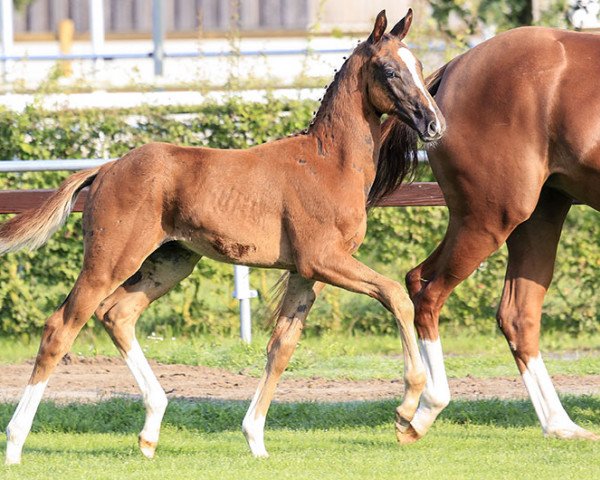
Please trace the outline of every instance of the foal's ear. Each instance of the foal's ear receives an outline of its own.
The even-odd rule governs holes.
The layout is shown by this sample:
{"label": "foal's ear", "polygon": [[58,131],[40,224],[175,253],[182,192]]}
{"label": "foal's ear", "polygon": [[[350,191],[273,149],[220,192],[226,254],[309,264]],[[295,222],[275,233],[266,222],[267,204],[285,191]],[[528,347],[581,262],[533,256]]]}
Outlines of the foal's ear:
{"label": "foal's ear", "polygon": [[370,43],[374,44],[378,42],[384,34],[387,27],[387,20],[385,10],[382,10],[377,16],[375,23],[374,28],[371,34],[368,39]]}
{"label": "foal's ear", "polygon": [[401,40],[406,36],[410,28],[412,21],[413,16],[413,12],[410,7],[405,17],[396,24],[391,31],[390,34],[397,37]]}

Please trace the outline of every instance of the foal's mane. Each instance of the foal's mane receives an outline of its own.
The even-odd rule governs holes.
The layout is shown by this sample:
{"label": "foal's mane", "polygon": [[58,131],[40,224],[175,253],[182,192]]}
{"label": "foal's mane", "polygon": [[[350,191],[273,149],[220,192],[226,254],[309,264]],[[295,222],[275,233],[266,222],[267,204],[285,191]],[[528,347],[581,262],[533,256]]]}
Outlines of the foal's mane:
{"label": "foal's mane", "polygon": [[322,120],[326,118],[328,114],[331,114],[332,105],[331,107],[332,100],[339,89],[340,83],[348,77],[356,74],[354,64],[357,64],[356,58],[363,58],[366,54],[370,53],[370,46],[365,42],[361,42],[354,50],[340,67],[339,71],[336,70],[333,80],[327,87],[318,109],[308,129],[308,132],[313,132],[315,127]]}

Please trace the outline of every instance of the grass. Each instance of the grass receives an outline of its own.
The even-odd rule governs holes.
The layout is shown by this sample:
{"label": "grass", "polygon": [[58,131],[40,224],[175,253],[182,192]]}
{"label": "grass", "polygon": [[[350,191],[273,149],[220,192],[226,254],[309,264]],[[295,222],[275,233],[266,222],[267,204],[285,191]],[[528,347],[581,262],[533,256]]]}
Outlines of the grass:
{"label": "grass", "polygon": [[[136,448],[136,435],[142,424],[143,412],[140,403],[127,400],[113,400],[96,405],[58,406],[47,403],[42,405],[25,448],[23,465],[16,467],[0,467],[0,476],[4,479],[60,478],[78,479],[177,478],[221,479],[226,478],[260,479],[265,478],[371,479],[424,477],[429,479],[556,478],[566,479],[598,478],[600,474],[600,443],[562,441],[543,438],[531,406],[527,401],[454,401],[426,437],[414,445],[399,447],[395,441],[392,422],[395,402],[387,401],[338,404],[274,404],[268,418],[266,441],[272,457],[265,460],[254,459],[249,454],[239,427],[247,405],[242,402],[173,402],[167,411],[157,458],[151,461],[145,460]],[[600,423],[600,397],[566,397],[563,401],[575,420],[586,426]],[[0,424],[6,425],[14,406],[0,403]],[[0,440],[0,451],[4,449],[4,440]]]}
{"label": "grass", "polygon": [[[302,339],[285,376],[300,378],[320,377],[334,379],[365,379],[370,378],[389,379],[398,378],[402,369],[402,361],[400,341],[397,337],[368,335],[351,337],[337,334]],[[269,338],[263,333],[258,333],[250,346],[243,344],[237,338],[199,337],[193,339],[149,337],[139,339],[148,357],[164,363],[212,366],[255,376],[261,375],[265,362],[265,347]],[[469,375],[479,377],[516,376],[517,371],[504,339],[499,336],[460,335],[447,332],[442,335],[446,357],[447,374],[451,377],[459,378]],[[600,373],[600,335],[576,338],[565,335],[553,334],[542,338],[542,350],[547,366],[552,374],[582,375]],[[91,329],[79,338],[73,348],[73,353],[86,356],[103,355],[118,356],[116,350],[105,334],[95,335]],[[38,346],[37,339],[28,342],[0,339],[0,364],[19,362],[34,357]]]}
{"label": "grass", "polygon": [[[600,478],[600,443],[544,439],[529,400],[453,401],[423,440],[413,445],[400,447],[394,442],[393,417],[397,401],[378,401],[329,404],[307,403],[275,403],[268,414],[266,442],[272,457],[265,460],[252,459],[239,428],[249,402],[172,401],[167,409],[157,459],[144,460],[136,445],[137,432],[142,428],[144,413],[140,400],[115,399],[97,404],[61,405],[42,402],[27,442],[21,467],[0,467],[0,478],[10,480],[41,478],[102,479],[156,478],[245,479],[375,479],[424,477],[430,479],[560,478],[565,479]],[[299,377],[358,378],[399,378],[401,371],[400,344],[396,337],[327,335],[303,340],[286,375]],[[148,356],[164,362],[208,365],[258,375],[264,366],[265,334],[258,334],[250,347],[233,338],[202,337],[191,339],[147,337],[141,340]],[[516,370],[503,338],[444,334],[449,376],[516,376]],[[550,372],[578,374],[600,372],[600,337],[578,338],[555,335],[543,337]],[[600,396],[566,396],[563,403],[576,422],[594,431],[600,424]],[[117,354],[105,336],[88,331],[78,340],[72,351],[85,356]],[[0,339],[0,363],[21,361],[34,355],[38,343]],[[15,404],[0,404],[0,427],[5,428],[14,410]],[[5,449],[5,440],[0,438],[0,453]]]}

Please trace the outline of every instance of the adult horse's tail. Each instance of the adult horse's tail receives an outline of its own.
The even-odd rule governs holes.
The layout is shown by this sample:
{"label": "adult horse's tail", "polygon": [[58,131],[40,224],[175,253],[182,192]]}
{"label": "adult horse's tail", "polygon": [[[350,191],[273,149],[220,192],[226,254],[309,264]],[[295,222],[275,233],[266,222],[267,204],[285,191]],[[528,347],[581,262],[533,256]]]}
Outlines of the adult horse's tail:
{"label": "adult horse's tail", "polygon": [[38,208],[26,211],[14,217],[0,225],[0,254],[16,251],[25,248],[35,250],[47,242],[51,235],[57,231],[66,221],[78,193],[85,187],[91,184],[101,167],[78,172],[67,178],[60,186],[57,191]]}
{"label": "adult horse's tail", "polygon": [[[414,173],[418,164],[418,137],[415,131],[396,116],[391,116],[382,124],[382,140],[378,165],[375,179],[370,191],[367,206],[372,207],[382,198],[394,191],[402,182],[406,178],[410,178]],[[426,79],[426,87],[431,95],[435,95],[449,63],[440,68]]]}

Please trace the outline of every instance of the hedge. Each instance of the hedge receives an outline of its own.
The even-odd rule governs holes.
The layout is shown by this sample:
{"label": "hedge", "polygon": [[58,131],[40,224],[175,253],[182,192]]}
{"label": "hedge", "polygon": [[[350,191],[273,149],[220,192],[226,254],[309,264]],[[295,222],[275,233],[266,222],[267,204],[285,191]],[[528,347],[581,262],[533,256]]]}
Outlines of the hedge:
{"label": "hedge", "polygon": [[[0,158],[10,159],[118,157],[135,147],[153,140],[225,148],[243,148],[302,130],[310,121],[315,105],[312,101],[285,101],[270,99],[264,103],[247,103],[234,99],[224,104],[212,104],[183,108],[145,107],[117,110],[91,110],[48,112],[33,106],[20,113],[0,110]],[[73,213],[66,227],[54,236],[48,244],[36,252],[21,252],[5,256],[0,271],[0,335],[23,335],[38,334],[46,318],[67,295],[79,271],[82,255],[81,216]],[[599,297],[596,291],[600,261],[597,233],[598,213],[586,207],[573,207],[566,223],[557,260],[555,279],[546,301],[543,321],[546,328],[577,333],[599,330]],[[232,267],[203,259],[192,275],[147,311],[140,322],[141,331],[167,335],[193,335],[198,333],[235,334],[238,328],[237,303],[232,297]],[[441,207],[400,209],[388,208],[372,209],[367,237],[358,254],[359,258],[380,272],[398,279],[427,256],[442,238],[447,222],[447,210]],[[455,290],[442,313],[442,322],[461,330],[496,332],[494,313],[501,293],[506,257],[504,248],[483,264],[475,274]],[[323,292],[309,319],[307,332],[315,334],[325,331],[342,331],[354,333],[393,333],[396,329],[393,318],[373,300],[330,287]],[[4,174],[0,180],[0,189],[55,188],[67,174],[55,172]],[[280,272],[253,270],[252,285],[259,291],[259,299],[253,302],[256,328],[267,328],[261,320],[267,310],[269,290]],[[426,170],[420,173],[422,179],[430,179],[430,173]],[[91,321],[88,328],[99,328]]]}

